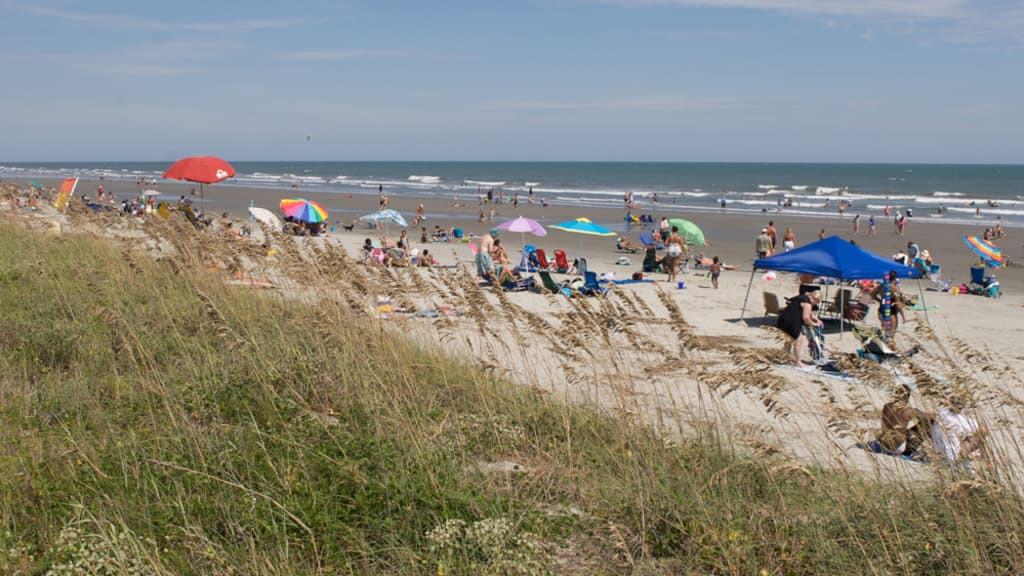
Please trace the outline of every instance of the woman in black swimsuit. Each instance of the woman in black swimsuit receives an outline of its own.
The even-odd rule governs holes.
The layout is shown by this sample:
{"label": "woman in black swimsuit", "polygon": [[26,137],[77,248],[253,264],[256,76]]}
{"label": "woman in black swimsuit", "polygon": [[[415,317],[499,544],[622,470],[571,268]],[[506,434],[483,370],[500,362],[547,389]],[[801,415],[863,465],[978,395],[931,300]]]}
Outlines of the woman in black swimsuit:
{"label": "woman in black swimsuit", "polygon": [[779,316],[777,327],[792,339],[787,341],[783,349],[784,354],[791,356],[793,362],[797,367],[802,366],[801,359],[802,349],[806,346],[807,342],[803,332],[803,325],[818,326],[821,322],[815,311],[821,300],[821,294],[820,289],[797,296],[789,300],[787,306]]}

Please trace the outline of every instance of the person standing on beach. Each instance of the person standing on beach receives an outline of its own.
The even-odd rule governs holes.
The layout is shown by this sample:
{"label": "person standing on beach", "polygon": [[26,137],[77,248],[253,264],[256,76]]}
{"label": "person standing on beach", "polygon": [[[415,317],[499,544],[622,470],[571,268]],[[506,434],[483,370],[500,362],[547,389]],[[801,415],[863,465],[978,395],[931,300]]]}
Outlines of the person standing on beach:
{"label": "person standing on beach", "polygon": [[822,228],[819,233],[818,235],[818,239],[821,240],[825,239],[826,235],[826,232],[824,228]]}
{"label": "person standing on beach", "polygon": [[776,251],[777,247],[777,231],[775,227],[773,221],[769,221],[767,228],[767,233],[771,241],[771,248],[773,254]]}
{"label": "person standing on beach", "polygon": [[869,237],[877,237],[876,224],[875,218],[873,214],[869,216],[869,231],[868,233]]}
{"label": "person standing on beach", "polygon": [[686,257],[685,241],[678,232],[678,227],[674,226],[665,241],[666,251],[666,270],[669,282],[675,282],[680,265],[680,260]]}
{"label": "person standing on beach", "polygon": [[669,225],[667,217],[663,216],[659,223],[659,227],[662,238],[667,238],[669,234]]}
{"label": "person standing on beach", "polygon": [[755,239],[755,252],[758,259],[765,258],[771,255],[771,240],[767,232],[767,228],[763,228],[760,235]]}
{"label": "person standing on beach", "polygon": [[854,216],[853,221],[853,236],[859,236],[860,224],[860,219],[861,215],[859,213]]}
{"label": "person standing on beach", "polygon": [[494,241],[499,234],[499,229],[491,229],[488,234],[483,235],[479,240],[477,253],[475,258],[478,275],[488,278],[494,278],[494,263],[491,254],[495,246]]}
{"label": "person standing on beach", "polygon": [[795,241],[796,243],[795,234],[791,227],[787,227],[787,228],[783,236],[783,247],[787,252],[795,248]]}
{"label": "person standing on beach", "polygon": [[718,279],[720,275],[721,269],[721,264],[720,260],[718,256],[714,256],[710,268],[710,276],[713,288],[718,290]]}

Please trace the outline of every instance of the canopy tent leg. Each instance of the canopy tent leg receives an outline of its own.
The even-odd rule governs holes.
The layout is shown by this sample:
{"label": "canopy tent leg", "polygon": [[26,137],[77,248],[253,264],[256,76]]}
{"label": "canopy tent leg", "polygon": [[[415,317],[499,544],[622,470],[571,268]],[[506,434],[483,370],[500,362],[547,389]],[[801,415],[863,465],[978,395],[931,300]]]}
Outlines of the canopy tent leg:
{"label": "canopy tent leg", "polygon": [[751,274],[750,279],[748,282],[748,286],[744,300],[740,318],[741,320],[744,318],[745,310],[749,296],[749,293],[752,287],[752,283],[756,272],[756,268],[753,268]]}

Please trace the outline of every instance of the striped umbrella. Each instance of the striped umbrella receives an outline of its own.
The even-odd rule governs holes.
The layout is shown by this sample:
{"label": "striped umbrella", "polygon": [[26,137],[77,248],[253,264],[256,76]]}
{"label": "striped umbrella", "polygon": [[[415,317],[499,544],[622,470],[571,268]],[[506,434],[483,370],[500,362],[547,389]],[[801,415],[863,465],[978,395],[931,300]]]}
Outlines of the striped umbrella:
{"label": "striped umbrella", "polygon": [[300,198],[289,198],[281,200],[280,205],[280,209],[288,216],[300,222],[313,223],[320,223],[326,221],[328,217],[328,212],[321,205],[316,202]]}
{"label": "striped umbrella", "polygon": [[971,249],[976,254],[983,260],[985,264],[991,267],[1000,267],[1005,263],[1000,249],[993,244],[983,239],[976,236],[964,236],[962,239]]}

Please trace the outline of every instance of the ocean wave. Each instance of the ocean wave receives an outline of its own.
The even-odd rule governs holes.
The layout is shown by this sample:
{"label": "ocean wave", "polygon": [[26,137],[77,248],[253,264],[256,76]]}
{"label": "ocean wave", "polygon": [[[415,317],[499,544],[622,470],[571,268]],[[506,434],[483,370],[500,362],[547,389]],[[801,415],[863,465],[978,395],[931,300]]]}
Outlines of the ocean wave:
{"label": "ocean wave", "polygon": [[768,190],[772,189],[777,188],[777,186],[773,184],[758,184],[756,188]]}
{"label": "ocean wave", "polygon": [[941,197],[960,197],[965,196],[965,193],[959,192],[954,192],[936,191],[932,193],[932,196]]}
{"label": "ocean wave", "polygon": [[441,182],[441,177],[437,176],[427,175],[410,175],[406,180],[413,182],[420,182],[426,184],[435,184]]}
{"label": "ocean wave", "polygon": [[465,184],[474,186],[493,187],[498,187],[505,186],[507,182],[505,181],[486,181],[465,179],[464,182]]}
{"label": "ocean wave", "polygon": [[975,214],[980,207],[981,211],[982,216],[989,216],[993,215],[1019,217],[1024,215],[1024,210],[1020,210],[1003,208],[992,208],[980,205],[976,207],[951,207],[947,209],[952,212],[967,213]]}

